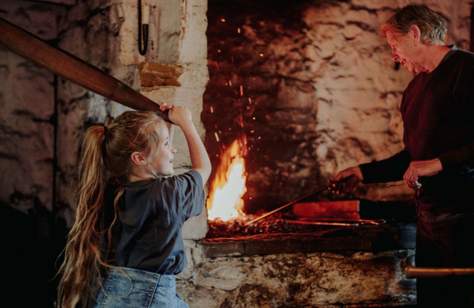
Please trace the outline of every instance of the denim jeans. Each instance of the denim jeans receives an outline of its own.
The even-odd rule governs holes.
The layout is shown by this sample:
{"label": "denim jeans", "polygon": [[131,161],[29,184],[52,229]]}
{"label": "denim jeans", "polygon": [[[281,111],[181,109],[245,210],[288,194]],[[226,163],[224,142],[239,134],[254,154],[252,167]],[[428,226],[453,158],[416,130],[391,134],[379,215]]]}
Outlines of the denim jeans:
{"label": "denim jeans", "polygon": [[96,298],[95,303],[91,306],[98,308],[145,307],[188,308],[188,306],[184,301],[180,299],[176,292],[176,283],[174,275],[162,275],[155,273],[136,269],[121,267],[117,267],[108,271]]}

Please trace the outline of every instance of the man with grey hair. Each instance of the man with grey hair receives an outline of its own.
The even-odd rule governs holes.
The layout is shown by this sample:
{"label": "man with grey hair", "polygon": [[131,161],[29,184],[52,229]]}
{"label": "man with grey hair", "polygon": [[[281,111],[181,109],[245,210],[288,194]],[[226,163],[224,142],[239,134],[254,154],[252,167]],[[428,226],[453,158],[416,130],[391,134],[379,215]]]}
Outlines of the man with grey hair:
{"label": "man with grey hair", "polygon": [[[340,171],[335,177],[336,182],[353,175],[365,183],[385,182],[403,179],[409,187],[416,191],[417,229],[416,263],[418,267],[462,268],[474,267],[474,64],[474,54],[469,52],[445,45],[447,23],[444,17],[424,5],[410,5],[401,9],[382,26],[381,30],[392,51],[393,59],[415,75],[404,92],[400,109],[404,125],[404,150],[386,159],[363,164]],[[421,307],[474,307],[474,276],[463,277],[425,278],[417,280],[418,302]]]}

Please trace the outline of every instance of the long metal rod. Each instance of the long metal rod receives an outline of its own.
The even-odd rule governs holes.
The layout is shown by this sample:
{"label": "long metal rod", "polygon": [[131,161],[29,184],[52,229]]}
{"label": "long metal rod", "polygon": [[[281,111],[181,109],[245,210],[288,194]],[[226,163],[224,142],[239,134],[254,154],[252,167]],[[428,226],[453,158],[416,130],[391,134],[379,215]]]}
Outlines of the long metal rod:
{"label": "long metal rod", "polygon": [[39,38],[1,18],[0,19],[0,44],[21,56],[28,59],[62,77],[78,84],[91,91],[136,110],[148,110],[155,111],[168,121],[167,115],[159,110],[159,104],[146,97],[119,80],[107,74],[96,67],[89,64],[75,56],[57,48],[51,46]]}
{"label": "long metal rod", "polygon": [[436,277],[459,276],[474,276],[474,268],[443,268],[421,267],[417,267],[407,266],[405,269],[405,273],[407,277],[412,278],[423,278]]}
{"label": "long metal rod", "polygon": [[247,226],[252,224],[263,219],[292,205],[311,196],[318,195],[332,187],[332,185],[329,185],[324,188],[318,191],[314,192],[308,194],[291,201],[277,208],[258,217],[252,220],[245,223]]}

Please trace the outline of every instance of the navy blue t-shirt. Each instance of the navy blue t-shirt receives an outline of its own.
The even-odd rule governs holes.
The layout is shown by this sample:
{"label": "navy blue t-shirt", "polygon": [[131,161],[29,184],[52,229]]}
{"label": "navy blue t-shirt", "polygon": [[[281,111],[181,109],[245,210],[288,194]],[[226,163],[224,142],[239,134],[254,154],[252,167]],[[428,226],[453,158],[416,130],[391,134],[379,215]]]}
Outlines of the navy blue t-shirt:
{"label": "navy blue t-shirt", "polygon": [[[125,184],[124,192],[118,203],[119,212],[117,224],[114,228],[112,245],[114,265],[140,269],[155,272],[161,274],[177,274],[183,270],[186,264],[186,260],[182,235],[182,225],[190,217],[199,215],[202,211],[205,197],[202,178],[197,171],[192,170],[183,174],[169,177],[164,177]],[[109,211],[113,208],[113,192],[106,200]]]}

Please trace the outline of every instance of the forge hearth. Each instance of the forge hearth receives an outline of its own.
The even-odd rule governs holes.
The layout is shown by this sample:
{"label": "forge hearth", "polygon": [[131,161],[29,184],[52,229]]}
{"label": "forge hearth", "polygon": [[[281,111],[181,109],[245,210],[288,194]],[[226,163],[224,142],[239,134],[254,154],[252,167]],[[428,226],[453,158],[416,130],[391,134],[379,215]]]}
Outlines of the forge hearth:
{"label": "forge hearth", "polygon": [[330,219],[308,220],[296,219],[280,217],[274,217],[248,225],[246,220],[235,220],[226,222],[218,220],[208,222],[209,230],[207,234],[207,238],[229,238],[243,236],[253,236],[266,234],[270,236],[273,234],[283,234],[288,233],[301,234],[322,233],[337,229],[353,229],[363,227],[374,227],[386,223],[382,220],[352,220]]}
{"label": "forge hearth", "polygon": [[[209,237],[201,241],[206,257],[214,257],[232,255],[243,255],[241,256],[272,254],[291,253],[330,252],[337,252],[362,251],[375,252],[389,249],[402,248],[399,244],[400,238],[399,229],[386,224],[379,225],[349,226],[328,226],[299,224],[277,219],[273,219],[267,222],[272,225],[268,228],[271,232],[221,237]],[[276,232],[271,229],[282,229],[288,232]],[[262,226],[256,226],[260,232]]]}
{"label": "forge hearth", "polygon": [[210,219],[208,223],[209,230],[205,238],[227,238],[243,236],[252,236],[260,234],[284,234],[288,233],[301,234],[309,234],[323,232],[338,229],[353,229],[362,226],[376,226],[386,223],[382,220],[361,219],[359,214],[360,208],[360,202],[357,200],[330,201],[304,202],[300,201],[309,199],[306,197],[289,203],[277,208],[270,212],[258,216],[250,214],[244,214],[234,219],[220,219],[222,218]]}
{"label": "forge hearth", "polygon": [[302,219],[290,211],[278,213],[249,225],[248,223],[253,217],[228,221],[216,220],[208,222],[209,229],[205,239],[199,241],[207,258],[230,255],[239,255],[243,256],[263,254],[294,253],[325,252],[345,252],[356,251],[375,252],[414,248],[415,237],[413,205],[409,203],[391,202],[373,202],[366,200],[361,200],[361,219],[340,219],[336,218]]}

